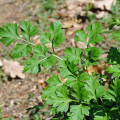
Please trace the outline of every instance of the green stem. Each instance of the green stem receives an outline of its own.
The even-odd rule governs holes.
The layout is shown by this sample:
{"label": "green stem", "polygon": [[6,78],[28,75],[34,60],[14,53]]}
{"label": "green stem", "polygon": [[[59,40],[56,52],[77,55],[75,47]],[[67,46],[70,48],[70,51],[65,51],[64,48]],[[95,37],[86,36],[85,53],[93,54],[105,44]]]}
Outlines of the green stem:
{"label": "green stem", "polygon": [[[49,50],[48,53],[51,54],[53,56],[54,56],[59,59],[61,60],[65,60],[59,57],[60,56],[55,55],[53,44],[52,43],[53,52],[52,54]],[[24,38],[18,38],[21,40],[25,41],[27,43],[35,46],[36,44],[33,43],[23,39]],[[44,60],[47,59],[47,57],[41,60],[42,61]],[[54,54],[53,55],[53,53],[54,53]]]}
{"label": "green stem", "polygon": [[24,41],[29,44],[33,45],[37,45],[33,43],[22,38],[18,38],[23,41]]}
{"label": "green stem", "polygon": [[48,51],[46,51],[50,54],[54,54],[52,52]]}
{"label": "green stem", "polygon": [[87,73],[89,76],[88,68],[87,66],[86,69]]}
{"label": "green stem", "polygon": [[87,48],[89,47],[89,43],[88,41]]}
{"label": "green stem", "polygon": [[94,95],[95,97],[95,99],[97,103],[97,105],[99,105],[97,97]]}
{"label": "green stem", "polygon": [[44,57],[46,58],[40,60],[39,62],[46,60],[48,57]]}
{"label": "green stem", "polygon": [[77,100],[72,100],[70,101],[79,102],[78,100]]}
{"label": "green stem", "polygon": [[29,41],[31,42],[30,35],[29,37]]}
{"label": "green stem", "polygon": [[59,59],[61,60],[65,60],[63,59],[58,56],[54,54],[51,55],[54,56]]}
{"label": "green stem", "polygon": [[[119,104],[116,104],[116,105],[118,109],[118,113],[120,113],[120,109],[118,105]],[[117,103],[117,101],[115,102]]]}
{"label": "green stem", "polygon": [[[111,33],[115,31],[115,30],[104,29],[104,31],[103,29],[101,33]],[[119,28],[119,30],[120,30],[120,29]]]}
{"label": "green stem", "polygon": [[54,46],[53,42],[54,44],[54,40],[52,40],[52,47],[54,55],[55,53]]}
{"label": "green stem", "polygon": [[114,30],[104,30],[100,33],[110,33]]}
{"label": "green stem", "polygon": [[[56,55],[52,54],[52,56],[54,56],[59,59],[62,60],[64,60]],[[47,59],[48,57],[48,56],[44,58],[39,61],[41,62]]]}

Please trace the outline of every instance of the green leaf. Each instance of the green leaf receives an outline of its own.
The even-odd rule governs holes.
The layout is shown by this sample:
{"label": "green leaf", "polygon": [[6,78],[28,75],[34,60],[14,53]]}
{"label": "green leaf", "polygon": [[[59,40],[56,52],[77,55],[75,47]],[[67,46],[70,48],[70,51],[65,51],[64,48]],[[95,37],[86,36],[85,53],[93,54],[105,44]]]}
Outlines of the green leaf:
{"label": "green leaf", "polygon": [[49,56],[49,58],[48,56],[46,60],[45,58],[45,60],[40,62],[43,67],[50,68],[54,65],[54,63],[56,60],[54,56]]}
{"label": "green leaf", "polygon": [[56,90],[56,93],[51,95],[51,98],[50,96],[47,102],[49,105],[53,105],[53,107],[56,107],[57,111],[60,112],[67,112],[69,107],[69,102],[70,102],[73,100],[69,98],[67,88],[66,86],[60,86],[59,89]]}
{"label": "green leaf", "polygon": [[89,74],[86,72],[84,72],[80,74],[78,78],[79,81],[87,82],[85,81],[89,80]]}
{"label": "green leaf", "polygon": [[59,61],[58,64],[60,68],[59,67],[60,72],[60,76],[64,78],[65,78],[70,75],[72,75],[72,74],[68,69],[65,63],[65,61]]}
{"label": "green leaf", "polygon": [[60,72],[60,76],[64,78],[67,78],[69,76],[74,76],[75,77],[74,73],[76,73],[74,72],[78,70],[78,67],[73,64],[66,61],[61,61],[61,59],[58,63]]}
{"label": "green leaf", "polygon": [[51,25],[49,28],[49,30],[53,38],[55,32],[60,32],[62,28],[62,25],[59,19],[58,21],[57,21],[52,24]]}
{"label": "green leaf", "polygon": [[34,55],[36,57],[45,57],[46,55],[46,51],[47,53],[48,49],[45,45],[42,46],[39,44],[33,47]]}
{"label": "green leaf", "polygon": [[41,41],[41,43],[46,44],[47,43],[51,43],[52,44],[51,38],[51,34],[49,33],[41,33],[40,37]]}
{"label": "green leaf", "polygon": [[89,25],[86,31],[87,31],[89,38],[90,40],[92,36],[101,32],[102,30],[101,23],[95,23],[90,25]]}
{"label": "green leaf", "polygon": [[65,38],[63,34],[64,34],[64,30],[62,29],[62,25],[60,21],[57,21],[52,24],[51,25],[49,28],[49,33],[42,33],[40,37],[41,41],[41,43],[46,44],[46,43],[50,43],[53,44],[54,48],[57,47],[59,47],[61,43],[65,40]]}
{"label": "green leaf", "polygon": [[41,70],[40,64],[40,60],[35,58],[31,58],[31,57],[27,60],[26,61],[24,67],[23,73],[24,72],[28,72],[28,73],[32,72],[33,74],[36,73],[40,72]]}
{"label": "green leaf", "polygon": [[109,94],[108,90],[107,90],[103,99],[111,101],[115,101],[114,95],[113,97],[111,94]]}
{"label": "green leaf", "polygon": [[120,41],[120,31],[116,31],[112,33],[113,38],[116,40]]}
{"label": "green leaf", "polygon": [[76,79],[78,78],[76,78],[72,76],[68,76],[67,78],[66,85],[72,87],[73,87],[74,83],[75,85],[78,80]]}
{"label": "green leaf", "polygon": [[107,116],[98,116],[93,119],[95,120],[108,120]]}
{"label": "green leaf", "polygon": [[79,41],[80,41],[86,44],[87,46],[87,35],[88,34],[84,33],[84,31],[79,30],[76,32],[76,36],[74,38],[76,42]]}
{"label": "green leaf", "polygon": [[30,45],[26,44],[16,44],[16,45],[13,52],[13,58],[17,58],[23,56],[25,57],[26,56],[32,51],[32,47]]}
{"label": "green leaf", "polygon": [[4,44],[6,44],[6,46],[9,46],[14,40],[19,39],[19,36],[17,30],[17,24],[14,24],[10,23],[12,24],[8,23],[7,25],[2,25],[4,26],[0,27],[0,38],[1,36],[0,42]]}
{"label": "green leaf", "polygon": [[[109,22],[110,26],[109,25],[109,29],[112,29],[115,25],[120,26],[120,18],[111,18]],[[117,6],[117,3],[115,6],[113,5],[115,8]],[[112,11],[115,12],[116,12],[116,11]],[[118,0],[117,2],[119,2]],[[119,9],[119,7],[117,8]],[[120,10],[116,10],[118,11]],[[118,5],[119,6],[119,3]]]}
{"label": "green leaf", "polygon": [[54,93],[55,93],[56,89],[60,89],[59,88],[62,84],[60,80],[58,75],[54,75],[48,79],[47,82],[49,85],[50,86],[47,86],[44,90],[42,94],[42,97],[43,99],[48,98]]}
{"label": "green leaf", "polygon": [[81,59],[80,59],[82,51],[80,48],[74,48],[66,47],[65,52],[66,57],[65,55],[66,59],[67,58],[69,62],[74,62],[74,64],[76,64],[80,63]]}
{"label": "green leaf", "polygon": [[29,37],[36,35],[38,32],[36,25],[30,25],[32,24],[26,21],[22,20],[20,26],[21,30],[21,34],[25,37],[29,39],[31,38]]}
{"label": "green leaf", "polygon": [[80,84],[82,83],[78,81],[76,81],[73,86],[73,91],[71,95],[77,99],[77,101],[78,99],[80,103],[84,101],[89,102],[90,100],[89,96],[89,92],[87,91],[86,90],[84,86]]}
{"label": "green leaf", "polygon": [[105,106],[102,106],[98,104],[92,104],[92,107],[93,111],[92,111],[95,119],[96,118],[97,118],[105,116],[106,112],[107,112],[104,107]]}
{"label": "green leaf", "polygon": [[41,57],[44,59],[40,61],[40,63],[43,67],[50,68],[54,65],[54,63],[56,60],[54,56],[50,56],[46,57],[46,53],[48,50],[48,49],[45,45],[41,46],[39,43],[38,45],[34,46],[33,50],[34,52],[34,56],[37,57]]}
{"label": "green leaf", "polygon": [[97,60],[98,60],[100,55],[101,55],[102,52],[101,49],[94,47],[90,47],[85,49],[85,53],[87,57],[85,63],[86,61],[86,66],[92,65],[96,65],[97,64]]}
{"label": "green leaf", "polygon": [[120,112],[118,112],[120,107],[120,101],[117,106],[119,106],[119,109],[118,107],[114,107],[114,105],[110,110],[109,115],[112,120],[119,120],[120,118]]}
{"label": "green leaf", "polygon": [[110,47],[107,58],[109,62],[116,63],[116,64],[120,64],[120,50],[114,47]]}
{"label": "green leaf", "polygon": [[[117,101],[116,102],[120,108],[120,79],[119,78],[115,78],[117,79],[113,80],[113,83],[111,84],[109,89],[107,90],[110,95],[111,95],[109,99],[108,97],[109,100],[111,98],[113,101]],[[112,96],[113,97],[111,97],[111,96]],[[114,99],[113,100],[113,98],[114,98]]]}
{"label": "green leaf", "polygon": [[86,44],[86,45],[90,45],[88,44],[91,43],[94,45],[97,43],[99,43],[103,38],[104,37],[98,34],[101,33],[102,29],[101,24],[100,23],[96,23],[94,24],[89,25],[86,31],[87,31],[89,37],[89,41],[87,43],[87,34],[83,32],[85,31],[78,30],[76,33],[76,35],[74,39],[76,40],[74,41],[80,41]]}
{"label": "green leaf", "polygon": [[96,97],[103,97],[101,96],[105,95],[105,87],[103,86],[98,86],[96,90]]}
{"label": "green leaf", "polygon": [[[113,84],[110,85],[112,86],[110,86],[113,91],[112,93],[110,92],[112,94],[117,98],[120,99],[120,79],[119,78],[115,78],[117,79],[113,80]],[[113,94],[113,92],[114,92],[114,93]]]}
{"label": "green leaf", "polygon": [[93,44],[94,45],[99,42],[103,39],[103,36],[97,34],[101,33],[102,29],[102,28],[100,23],[96,23],[94,24],[89,25],[86,31],[87,31],[89,37],[89,41],[88,42]]}
{"label": "green leaf", "polygon": [[70,109],[71,116],[71,120],[83,120],[84,117],[89,115],[89,110],[91,109],[87,106],[81,104],[79,105],[72,105]]}
{"label": "green leaf", "polygon": [[93,36],[90,41],[90,39],[89,38],[89,42],[94,45],[97,43],[101,42],[103,40],[104,36],[103,36],[97,34],[93,35]]}
{"label": "green leaf", "polygon": [[59,89],[62,84],[61,84],[57,86],[47,86],[42,93],[42,99],[44,99],[48,98],[49,99],[50,98],[52,94],[54,94],[57,89]]}
{"label": "green leaf", "polygon": [[105,93],[105,88],[102,86],[100,84],[97,78],[95,78],[91,76],[87,82],[86,86],[85,84],[85,89],[90,92],[89,96],[92,100],[93,99],[97,100],[97,97],[102,97]]}
{"label": "green leaf", "polygon": [[55,47],[59,47],[61,43],[65,40],[64,34],[64,30],[62,29],[62,25],[60,21],[57,21],[52,24],[51,25],[49,29],[49,30],[51,34],[51,38],[53,41],[53,46]]}
{"label": "green leaf", "polygon": [[89,74],[88,74],[85,72],[82,73],[78,76],[77,77],[73,76],[68,76],[67,78],[66,85],[70,86],[71,87],[72,87],[78,83],[76,82],[80,82],[80,83],[83,87],[85,85],[87,80],[89,80]]}
{"label": "green leaf", "polygon": [[109,72],[107,73],[112,73],[112,77],[119,77],[120,75],[120,65],[112,65],[112,67],[109,67],[105,70]]}
{"label": "green leaf", "polygon": [[49,78],[47,81],[47,83],[51,86],[55,86],[61,83],[61,82],[58,75],[52,75],[54,76],[50,77]]}

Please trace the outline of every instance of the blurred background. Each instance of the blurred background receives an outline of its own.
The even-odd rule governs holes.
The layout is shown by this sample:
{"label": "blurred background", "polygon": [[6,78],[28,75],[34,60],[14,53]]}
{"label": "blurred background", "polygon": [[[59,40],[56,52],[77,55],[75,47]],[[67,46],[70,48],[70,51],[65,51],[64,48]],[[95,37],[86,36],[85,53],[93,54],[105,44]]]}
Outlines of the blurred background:
{"label": "blurred background", "polygon": [[[56,52],[59,56],[63,55],[63,52],[66,46],[77,47],[83,48],[87,46],[81,43],[76,44],[74,41],[74,38],[76,30],[85,30],[88,25],[92,23],[101,22],[104,29],[108,29],[111,18],[120,18],[120,0],[0,0],[0,26],[1,26],[7,23],[17,23],[19,27],[19,25],[21,20],[26,20],[31,22],[32,24],[37,26],[40,34],[33,37],[34,44],[40,43],[40,39],[39,36],[42,32],[47,32],[49,25],[57,20],[61,20],[64,30],[65,28],[65,35],[66,39],[64,43],[62,44],[60,48],[56,48]],[[51,75],[59,73],[58,69],[55,67],[49,70],[44,68],[41,73],[33,75],[31,74],[24,74],[22,73],[24,61],[28,58],[21,58],[13,60],[12,53],[13,48],[16,43],[14,43],[8,47],[0,43],[0,116],[3,116],[5,120],[49,120],[52,118],[51,113],[47,108],[41,109],[43,102],[41,98],[41,94],[46,85],[46,81]],[[104,36],[104,40],[100,43],[95,46],[100,48],[105,51],[109,49],[111,46],[115,46],[120,47],[120,43],[114,40],[111,35],[106,33]],[[104,62],[99,66],[89,68],[89,73],[93,71],[98,72],[99,67],[103,73],[104,69]],[[106,58],[107,54],[103,54],[101,57],[102,60]],[[112,29],[118,29],[118,26],[116,26]],[[51,47],[48,43],[48,46],[51,50]]]}

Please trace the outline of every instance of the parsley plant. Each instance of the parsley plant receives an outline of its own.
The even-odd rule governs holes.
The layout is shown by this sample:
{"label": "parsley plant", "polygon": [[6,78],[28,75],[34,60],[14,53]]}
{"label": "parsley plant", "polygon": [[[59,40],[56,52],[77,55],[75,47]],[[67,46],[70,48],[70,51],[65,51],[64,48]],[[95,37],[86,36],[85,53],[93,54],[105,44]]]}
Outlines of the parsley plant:
{"label": "parsley plant", "polygon": [[[19,41],[24,41],[24,43],[17,43],[14,48],[13,58],[16,58],[29,55],[31,52],[32,56],[27,59],[25,63],[23,72],[36,73],[40,72],[42,67],[51,68],[55,65],[59,66],[59,71],[60,71],[59,75],[54,75],[47,80],[48,86],[44,90],[42,94],[42,98],[45,102],[45,104],[49,104],[51,110],[53,114],[53,119],[62,120],[103,120],[120,120],[120,49],[113,47],[111,47],[108,53],[108,63],[113,64],[112,67],[109,67],[105,70],[112,74],[112,80],[107,91],[105,88],[105,84],[101,83],[101,76],[94,74],[90,75],[88,72],[88,67],[99,64],[99,56],[104,52],[99,48],[91,46],[91,44],[95,45],[100,42],[101,42],[103,38],[102,33],[102,28],[100,23],[96,23],[89,25],[85,32],[80,30],[76,31],[76,35],[74,38],[76,42],[80,41],[86,44],[87,47],[85,49],[66,47],[64,52],[64,56],[60,57],[56,55],[55,47],[60,47],[61,43],[65,40],[64,34],[64,30],[62,29],[62,25],[59,20],[52,24],[49,28],[49,33],[41,33],[40,38],[41,44],[34,44],[32,40],[32,36],[36,35],[38,32],[37,27],[28,22],[22,20],[20,26],[21,31],[19,36],[17,24],[11,24],[9,23],[0,27],[0,42],[8,46],[14,41],[18,40]],[[117,40],[120,40],[120,31],[118,30],[112,33],[114,38]],[[52,51],[50,51],[45,44],[50,43],[52,46]],[[65,79],[63,83],[60,78]],[[112,28],[114,23],[111,23]],[[119,25],[118,21],[116,25]]]}

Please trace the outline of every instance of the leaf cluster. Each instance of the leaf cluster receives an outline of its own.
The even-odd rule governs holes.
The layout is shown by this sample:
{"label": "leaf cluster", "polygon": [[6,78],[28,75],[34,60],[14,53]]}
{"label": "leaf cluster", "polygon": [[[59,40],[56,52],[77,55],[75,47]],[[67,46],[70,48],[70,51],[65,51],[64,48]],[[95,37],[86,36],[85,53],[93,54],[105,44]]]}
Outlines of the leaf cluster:
{"label": "leaf cluster", "polygon": [[[0,42],[9,46],[14,40],[20,40],[24,43],[17,43],[14,48],[13,54],[13,58],[17,58],[22,56],[26,57],[30,54],[31,56],[27,59],[25,63],[23,72],[36,73],[41,72],[41,67],[52,68],[55,62],[58,67],[59,65],[59,71],[60,71],[59,75],[54,75],[47,80],[48,85],[44,90],[42,94],[42,98],[46,104],[49,104],[51,110],[54,116],[53,118],[54,120],[57,116],[57,120],[63,119],[66,120],[85,120],[89,119],[94,120],[120,120],[120,74],[119,76],[120,70],[120,50],[116,48],[111,47],[108,53],[108,62],[111,64],[115,64],[105,70],[112,74],[113,80],[107,90],[105,89],[105,85],[100,83],[101,77],[94,74],[90,76],[88,72],[88,67],[95,65],[99,63],[99,56],[104,52],[99,48],[93,47],[103,39],[103,37],[101,34],[102,28],[100,23],[96,23],[89,25],[85,32],[80,30],[76,31],[76,35],[74,38],[76,42],[82,42],[86,45],[85,49],[66,47],[65,49],[64,56],[60,57],[56,55],[55,48],[60,46],[65,39],[64,34],[64,30],[62,29],[62,25],[60,21],[57,21],[50,26],[48,33],[41,33],[40,38],[41,43],[36,45],[32,42],[32,37],[38,33],[37,27],[28,22],[22,21],[20,25],[20,29],[21,31],[19,36],[18,32],[17,24],[11,24],[3,25],[0,29]],[[46,45],[48,42],[52,47],[52,51],[49,50]],[[119,38],[120,36],[114,34],[115,37]],[[64,82],[61,81],[64,80]]]}

